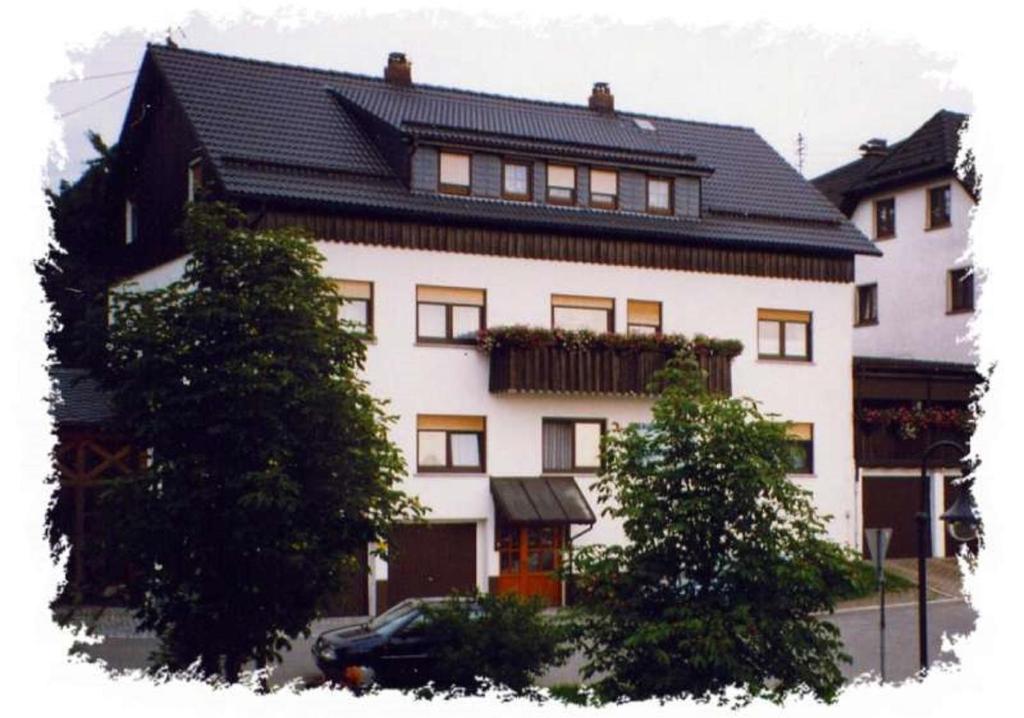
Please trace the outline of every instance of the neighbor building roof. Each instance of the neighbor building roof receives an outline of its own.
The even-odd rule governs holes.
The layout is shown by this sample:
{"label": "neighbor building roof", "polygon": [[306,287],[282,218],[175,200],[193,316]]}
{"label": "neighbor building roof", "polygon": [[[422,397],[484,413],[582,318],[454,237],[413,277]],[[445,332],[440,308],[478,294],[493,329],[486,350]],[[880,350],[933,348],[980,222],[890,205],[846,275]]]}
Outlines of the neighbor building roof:
{"label": "neighbor building roof", "polygon": [[51,399],[51,412],[58,426],[101,424],[111,419],[113,412],[109,394],[101,389],[97,381],[84,369],[52,367],[51,376],[55,383],[55,392]]}
{"label": "neighbor building roof", "polygon": [[[362,75],[223,56],[205,52],[150,45],[141,72],[155,71],[164,79],[184,111],[226,194],[242,199],[316,206],[339,212],[365,212],[405,219],[422,219],[677,240],[820,252],[878,254],[878,250],[752,129],[623,112],[599,113],[585,106],[539,101],[419,84],[400,86]],[[434,142],[474,140],[498,148],[560,152],[570,156],[653,166],[670,166],[704,176],[702,188],[703,218],[689,218],[427,193],[411,189],[388,160],[389,149],[381,144],[379,133],[392,133],[409,144],[431,138]],[[637,126],[635,117],[650,121],[653,131]]]}
{"label": "neighbor building roof", "polygon": [[[847,215],[851,215],[861,197],[900,186],[928,180],[934,177],[956,173],[959,148],[959,134],[969,120],[967,115],[946,110],[940,110],[908,137],[885,148],[883,152],[869,154],[811,180],[817,188]],[[968,191],[974,192],[974,174],[968,171],[963,180]]]}

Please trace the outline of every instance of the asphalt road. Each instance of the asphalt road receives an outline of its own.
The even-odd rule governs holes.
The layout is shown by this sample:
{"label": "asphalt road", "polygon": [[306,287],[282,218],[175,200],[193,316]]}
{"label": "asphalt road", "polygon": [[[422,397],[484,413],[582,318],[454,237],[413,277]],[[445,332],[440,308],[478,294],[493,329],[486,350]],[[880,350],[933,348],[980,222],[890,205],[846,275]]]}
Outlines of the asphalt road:
{"label": "asphalt road", "polygon": [[[839,627],[847,651],[853,659],[852,664],[844,666],[844,675],[850,680],[867,672],[878,677],[879,661],[879,615],[877,607],[842,610],[827,618]],[[903,681],[918,671],[917,604],[899,604],[886,607],[887,637],[886,677],[888,681]],[[929,602],[929,653],[932,662],[956,662],[955,655],[941,652],[943,634],[959,635],[972,632],[977,615],[974,610],[961,600],[942,600]],[[114,636],[106,638],[102,644],[81,647],[84,654],[104,660],[110,668],[118,670],[145,667],[149,653],[157,647],[154,638]],[[282,686],[296,679],[314,679],[319,676],[310,653],[312,639],[296,641],[282,664],[275,669],[271,677],[271,685]],[[578,682],[579,656],[575,656],[565,665],[551,670],[539,681],[543,685]],[[320,622],[315,628],[314,637],[318,632],[337,625],[344,625],[346,620]]]}

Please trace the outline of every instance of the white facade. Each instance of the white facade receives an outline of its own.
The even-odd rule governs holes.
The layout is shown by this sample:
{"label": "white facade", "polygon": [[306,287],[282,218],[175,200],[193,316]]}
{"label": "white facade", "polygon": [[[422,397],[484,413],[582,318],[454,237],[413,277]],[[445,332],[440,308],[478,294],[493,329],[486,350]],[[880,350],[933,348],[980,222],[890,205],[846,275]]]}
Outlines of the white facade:
{"label": "white facade", "polygon": [[[949,313],[949,270],[970,266],[967,254],[969,224],[975,200],[953,176],[947,178],[864,197],[850,219],[868,238],[875,238],[875,200],[890,198],[895,199],[895,237],[875,240],[884,256],[857,256],[855,262],[856,285],[877,283],[878,324],[854,327],[854,354],[859,356],[969,363],[976,362],[975,349],[966,338],[972,313]],[[942,228],[928,229],[928,188],[951,185],[950,225]]]}
{"label": "white facade", "polygon": [[[472,521],[477,523],[477,584],[486,591],[489,576],[498,576],[498,554],[494,549],[495,515],[489,476],[539,476],[542,472],[542,418],[600,418],[612,425],[649,420],[650,400],[609,396],[505,395],[488,392],[489,357],[472,347],[416,344],[416,288],[418,284],[486,289],[486,325],[524,324],[550,327],[552,294],[575,294],[615,298],[615,327],[625,327],[627,299],[662,301],[664,332],[742,340],[745,350],[732,361],[733,394],[758,399],[763,410],[790,421],[814,423],[814,476],[794,476],[793,480],[812,491],[818,509],[833,516],[828,528],[832,538],[848,545],[857,545],[857,501],[852,437],[851,334],[852,294],[849,284],[792,280],[399,249],[335,242],[319,242],[327,276],[373,282],[375,339],[369,344],[365,375],[375,396],[390,399],[389,411],[399,417],[391,436],[405,455],[410,474],[404,487],[430,507],[429,521]],[[416,414],[486,416],[486,472],[477,474],[416,473]],[[757,315],[759,307],[812,311],[813,360],[809,362],[757,360]],[[594,528],[580,538],[576,545],[622,541],[622,528],[601,517]],[[181,259],[134,278],[143,290],[161,285],[181,274]],[[601,510],[590,490],[594,476],[577,476],[596,514]],[[374,579],[386,579],[387,565],[375,560]]]}

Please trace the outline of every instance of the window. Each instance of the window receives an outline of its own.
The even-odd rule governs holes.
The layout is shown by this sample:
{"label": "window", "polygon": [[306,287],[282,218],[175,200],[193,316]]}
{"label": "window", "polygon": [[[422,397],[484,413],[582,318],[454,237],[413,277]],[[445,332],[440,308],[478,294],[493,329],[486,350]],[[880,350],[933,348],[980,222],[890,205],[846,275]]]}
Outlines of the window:
{"label": "window", "polygon": [[969,267],[950,270],[948,274],[948,313],[959,313],[972,312],[974,308],[974,279],[973,270]]}
{"label": "window", "polygon": [[576,167],[566,165],[548,164],[547,169],[547,198],[548,202],[560,204],[574,204],[576,199]]}
{"label": "window", "polygon": [[417,415],[417,464],[419,472],[481,472],[485,470],[485,416],[474,416]]}
{"label": "window", "polygon": [[502,180],[502,196],[507,199],[524,200],[531,200],[531,166],[525,162],[506,161],[503,165]]}
{"label": "window", "polygon": [[655,335],[661,333],[661,315],[662,307],[661,302],[636,300],[630,299],[627,303],[627,334],[646,334]]}
{"label": "window", "polygon": [[803,311],[758,309],[758,346],[759,358],[811,361],[811,313]]}
{"label": "window", "polygon": [[587,330],[596,333],[605,333],[614,331],[613,315],[614,311],[614,300],[610,298],[554,294],[552,298],[552,328],[568,330]]}
{"label": "window", "polygon": [[439,155],[439,190],[444,193],[464,195],[470,194],[470,174],[470,154],[442,151]]}
{"label": "window", "polygon": [[195,202],[203,186],[202,177],[202,167],[201,158],[196,158],[189,163],[188,172],[188,202]]}
{"label": "window", "polygon": [[891,238],[895,236],[895,199],[890,197],[885,199],[876,200],[874,204],[875,218],[875,238],[880,239]]}
{"label": "window", "polygon": [[373,283],[365,281],[345,280],[338,279],[333,281],[337,292],[344,300],[338,311],[338,319],[348,322],[352,325],[354,330],[365,335],[371,335],[373,330]]}
{"label": "window", "polygon": [[592,169],[590,173],[590,206],[608,209],[617,209],[617,191],[618,173],[613,170]]}
{"label": "window", "polygon": [[477,332],[485,326],[485,290],[417,285],[417,340],[423,342],[452,343],[471,343],[475,342]]}
{"label": "window", "polygon": [[856,317],[855,326],[873,325],[878,323],[877,290],[877,283],[861,285],[856,287]]}
{"label": "window", "polygon": [[798,474],[814,474],[813,429],[813,423],[790,423],[788,427],[787,432],[790,441],[791,473]]}
{"label": "window", "polygon": [[594,419],[542,419],[542,466],[544,472],[596,472],[600,467],[600,441],[605,429],[605,421]]}
{"label": "window", "polygon": [[135,203],[131,200],[127,200],[125,207],[125,240],[126,244],[132,244],[138,239],[139,229],[138,212]]}
{"label": "window", "polygon": [[950,206],[951,202],[951,190],[950,185],[944,185],[939,187],[935,187],[928,189],[928,229],[935,229],[949,226],[951,222]]}
{"label": "window", "polygon": [[672,195],[672,182],[671,178],[647,177],[647,212],[657,214],[672,214],[673,210]]}

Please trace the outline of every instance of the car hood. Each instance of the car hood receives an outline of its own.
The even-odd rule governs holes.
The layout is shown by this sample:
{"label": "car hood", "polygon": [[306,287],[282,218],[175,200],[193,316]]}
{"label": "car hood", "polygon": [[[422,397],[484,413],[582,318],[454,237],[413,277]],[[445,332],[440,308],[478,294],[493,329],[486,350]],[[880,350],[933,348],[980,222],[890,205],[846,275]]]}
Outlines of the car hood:
{"label": "car hood", "polygon": [[383,638],[380,634],[372,630],[365,624],[361,624],[329,630],[321,634],[319,640],[328,643],[337,648],[343,648],[370,643],[377,643]]}

